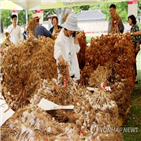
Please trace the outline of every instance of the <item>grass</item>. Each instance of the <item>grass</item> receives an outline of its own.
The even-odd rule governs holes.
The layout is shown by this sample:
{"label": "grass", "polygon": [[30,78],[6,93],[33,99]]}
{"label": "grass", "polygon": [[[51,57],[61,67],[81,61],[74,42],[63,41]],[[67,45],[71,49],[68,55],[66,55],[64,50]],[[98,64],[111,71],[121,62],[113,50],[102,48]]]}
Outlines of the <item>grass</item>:
{"label": "grass", "polygon": [[88,44],[89,43],[91,42],[91,38],[93,37],[96,38],[96,35],[91,36],[93,35],[88,35],[90,36],[86,36],[86,40]]}
{"label": "grass", "polygon": [[138,84],[136,84],[134,88],[134,92],[132,93],[132,97],[131,97],[132,99],[130,111],[129,110],[128,116],[125,122],[122,127],[123,128],[124,126],[124,129],[127,129],[128,127],[136,130],[135,132],[131,132],[131,130],[128,132],[123,132],[123,137],[124,141],[141,141],[141,70],[138,70]]}

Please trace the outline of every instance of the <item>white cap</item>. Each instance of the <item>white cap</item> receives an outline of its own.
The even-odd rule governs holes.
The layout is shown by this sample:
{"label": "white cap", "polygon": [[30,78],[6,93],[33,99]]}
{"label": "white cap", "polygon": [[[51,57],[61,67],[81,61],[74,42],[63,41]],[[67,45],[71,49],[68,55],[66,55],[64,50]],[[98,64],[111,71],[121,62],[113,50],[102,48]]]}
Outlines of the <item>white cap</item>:
{"label": "white cap", "polygon": [[65,23],[61,25],[63,26],[61,27],[63,27],[69,30],[74,31],[79,31],[80,30],[77,24],[77,18],[75,14],[74,13],[70,13],[72,14],[69,14]]}

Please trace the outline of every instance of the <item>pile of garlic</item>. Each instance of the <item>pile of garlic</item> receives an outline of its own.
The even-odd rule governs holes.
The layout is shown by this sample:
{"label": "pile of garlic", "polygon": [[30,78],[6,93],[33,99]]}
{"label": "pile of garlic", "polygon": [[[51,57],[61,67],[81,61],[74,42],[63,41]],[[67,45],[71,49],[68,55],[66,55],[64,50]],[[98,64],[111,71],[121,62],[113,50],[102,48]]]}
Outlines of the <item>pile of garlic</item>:
{"label": "pile of garlic", "polygon": [[127,111],[130,107],[131,99],[131,93],[130,88],[131,88],[129,83],[130,81],[130,79],[120,79],[119,81],[115,82],[116,83],[111,86],[111,91],[106,94],[108,98],[116,102],[116,103],[118,107],[119,118],[122,118],[123,122],[127,117]]}
{"label": "pile of garlic", "polygon": [[[120,141],[122,140],[122,136],[119,130],[118,113],[118,108],[115,102],[109,99],[106,95],[106,91],[104,90],[100,90],[98,91],[93,93],[93,94],[86,91],[84,95],[82,96],[80,101],[78,101],[74,109],[74,117],[76,120],[76,124],[81,130],[84,136],[90,137],[92,141],[93,140],[98,140],[102,139],[103,136],[107,137],[107,139],[111,139],[111,141],[114,135],[114,140],[117,141],[120,139]],[[112,131],[108,133],[106,132],[105,134],[105,129],[108,130],[109,128],[112,129],[118,129],[116,130],[112,130]],[[102,137],[101,135],[102,133]]]}
{"label": "pile of garlic", "polygon": [[[15,111],[19,108],[20,108],[28,104],[30,100],[31,95],[33,95],[37,87],[36,87],[40,82],[41,79],[47,79],[51,80],[53,78],[57,78],[57,69],[56,62],[53,56],[54,50],[54,42],[51,38],[41,37],[37,38],[28,36],[29,37],[25,40],[20,42],[15,45],[11,44],[8,44],[8,49],[6,52],[2,53],[2,67],[1,69],[4,75],[4,77],[2,83],[3,87],[2,88],[3,93],[2,94],[9,106],[9,108],[11,108]],[[10,95],[7,94],[10,93]]]}
{"label": "pile of garlic", "polygon": [[[67,82],[66,88],[65,89],[60,81],[59,79],[57,82],[57,79],[53,79],[50,81],[49,81],[45,79],[41,80],[41,82],[35,91],[35,93],[31,99],[30,102],[36,104],[38,104],[41,99],[44,98],[49,100],[57,104],[62,105],[66,105],[73,104],[75,99],[78,95],[78,85],[71,77]],[[61,99],[63,100],[59,100],[59,98]]]}
{"label": "pile of garlic", "polygon": [[[28,141],[27,140],[35,141],[33,140],[40,140],[40,141],[44,140],[48,138],[49,141],[53,141],[56,139],[62,139],[66,138],[72,140],[73,140],[74,137],[77,140],[79,140],[79,134],[76,136],[74,136],[74,133],[80,132],[76,125],[67,123],[59,123],[52,117],[43,110],[42,110],[36,106],[34,106],[31,104],[27,106],[18,110],[2,127],[1,137],[2,141],[6,139],[7,140],[13,140],[17,141],[22,140]],[[9,130],[10,132],[5,139],[5,134],[4,134],[6,130]]]}
{"label": "pile of garlic", "polygon": [[[96,92],[92,93],[87,90],[88,89],[83,88],[79,88],[76,83],[72,80],[70,80],[70,88],[69,85],[65,88],[63,88],[62,84],[57,81],[56,79],[52,79],[52,81],[50,81],[43,79],[36,90],[34,95],[30,101],[32,103],[27,106],[18,110],[2,127],[2,141],[5,137],[5,132],[8,128],[11,134],[7,136],[7,140],[43,140],[47,139],[50,141],[55,141],[53,140],[59,141],[63,140],[80,141],[98,141],[103,139],[103,137],[107,139],[112,139],[114,136],[114,140],[117,141],[119,140],[122,141],[122,137],[120,132],[106,132],[100,129],[114,128],[118,128],[118,111],[117,106],[115,102],[107,98],[105,90],[100,90]],[[52,102],[54,98],[55,100],[54,94],[57,95],[57,88],[61,88],[61,86],[64,90],[64,94],[72,96],[72,103],[69,103],[74,105],[74,109],[68,113],[64,110],[61,114],[65,114],[63,116],[67,116],[69,120],[67,123],[63,122],[58,122],[58,120],[47,112],[39,108],[37,105],[42,98],[48,99],[52,95]],[[64,95],[64,101],[66,100]],[[59,111],[58,109],[58,113],[56,112],[58,115]]]}
{"label": "pile of garlic", "polygon": [[[103,128],[105,129],[106,127],[108,129],[109,127],[118,129],[119,125],[118,124],[118,108],[115,102],[109,99],[106,95],[106,91],[104,90],[100,90],[96,92],[92,93],[87,90],[88,89],[82,88],[78,88],[77,85],[78,84],[72,83],[73,85],[70,90],[70,95],[72,91],[73,93],[73,103],[70,104],[73,104],[75,106],[73,111],[71,112],[70,113],[68,118],[73,119],[68,121],[73,121],[81,133],[81,138],[89,141],[93,140],[97,138],[101,138],[99,132],[98,134],[96,129]],[[56,79],[52,79],[52,83],[51,80],[49,83],[47,80],[43,80],[40,89],[37,90],[38,94],[36,95],[34,95],[34,100],[31,101],[36,101],[36,104],[39,103],[39,100],[44,97],[44,98],[48,99],[49,95],[52,95],[53,97],[54,86],[61,86],[61,85]],[[118,136],[122,141],[122,137],[120,133],[120,132],[112,133],[112,135],[109,132],[108,134],[108,138],[112,138],[112,137],[113,134],[115,138],[116,137]],[[116,138],[115,140],[117,141],[118,139]],[[104,132],[103,135],[104,133],[106,137],[106,135]],[[65,96],[64,99],[65,101]],[[53,101],[54,97],[52,100]]]}

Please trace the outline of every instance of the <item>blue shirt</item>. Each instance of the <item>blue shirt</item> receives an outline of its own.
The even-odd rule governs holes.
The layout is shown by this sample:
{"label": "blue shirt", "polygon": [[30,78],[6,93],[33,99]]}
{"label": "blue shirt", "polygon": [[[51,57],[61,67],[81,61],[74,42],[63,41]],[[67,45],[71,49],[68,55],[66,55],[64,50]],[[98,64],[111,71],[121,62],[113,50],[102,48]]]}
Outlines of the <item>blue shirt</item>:
{"label": "blue shirt", "polygon": [[51,37],[51,32],[49,31],[43,26],[37,24],[35,28],[34,27],[35,37],[38,38],[38,35],[42,36]]}
{"label": "blue shirt", "polygon": [[26,31],[24,31],[23,34],[23,38],[26,39]]}

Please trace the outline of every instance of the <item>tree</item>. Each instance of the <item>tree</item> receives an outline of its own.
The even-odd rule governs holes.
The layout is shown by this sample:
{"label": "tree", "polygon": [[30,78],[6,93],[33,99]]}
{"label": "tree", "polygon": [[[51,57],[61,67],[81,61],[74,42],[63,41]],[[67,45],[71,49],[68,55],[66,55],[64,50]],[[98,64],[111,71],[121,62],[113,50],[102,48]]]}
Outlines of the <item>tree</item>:
{"label": "tree", "polygon": [[80,10],[89,10],[90,6],[91,5],[87,5],[83,6],[77,6],[73,7],[73,9],[75,13],[76,14],[80,12],[82,11]]}
{"label": "tree", "polygon": [[46,21],[47,20],[47,16],[48,17],[55,14],[56,12],[56,10],[54,9],[45,9],[43,13],[43,20]]}
{"label": "tree", "polygon": [[95,10],[97,8],[101,10],[101,13],[102,11],[105,15],[106,13],[106,20],[109,20],[110,16],[109,7],[111,4],[115,4],[116,6],[117,13],[119,14],[123,22],[128,22],[128,2],[126,1],[124,2],[109,3],[100,4],[92,5],[90,6],[89,10]]}
{"label": "tree", "polygon": [[1,9],[0,16],[0,17],[2,20],[3,25],[4,27],[8,27],[12,22],[11,21],[12,11],[10,10],[5,10]]}
{"label": "tree", "polygon": [[141,13],[141,1],[138,1],[138,13]]}
{"label": "tree", "polygon": [[[140,14],[141,12],[141,1],[138,1],[138,14]],[[141,23],[137,23],[137,26],[138,24],[140,31],[141,29]]]}
{"label": "tree", "polygon": [[109,7],[110,4],[108,3],[109,4],[105,3],[107,4],[101,4],[100,7],[101,13],[102,11],[105,15],[106,13],[106,20],[108,20],[110,18]]}
{"label": "tree", "polygon": [[[25,23],[26,25],[26,11],[24,10],[19,10],[18,13],[18,24],[22,25],[22,27]],[[31,19],[33,15],[33,11],[28,11],[28,19]]]}
{"label": "tree", "polygon": [[[12,10],[4,10],[2,9],[0,14],[3,24],[4,27],[8,27],[12,22],[11,23]],[[22,25],[22,27],[25,23],[26,25],[26,14],[25,10],[19,10],[18,13],[18,24]],[[28,11],[28,19],[32,18],[33,12],[32,11]]]}
{"label": "tree", "polygon": [[[128,22],[128,1],[124,2],[120,2],[116,5],[117,7],[117,12],[120,16],[123,22]],[[116,4],[116,3],[115,2],[115,4]]]}
{"label": "tree", "polygon": [[100,9],[101,4],[93,4],[95,5],[90,5],[89,11],[90,10],[95,10]]}

